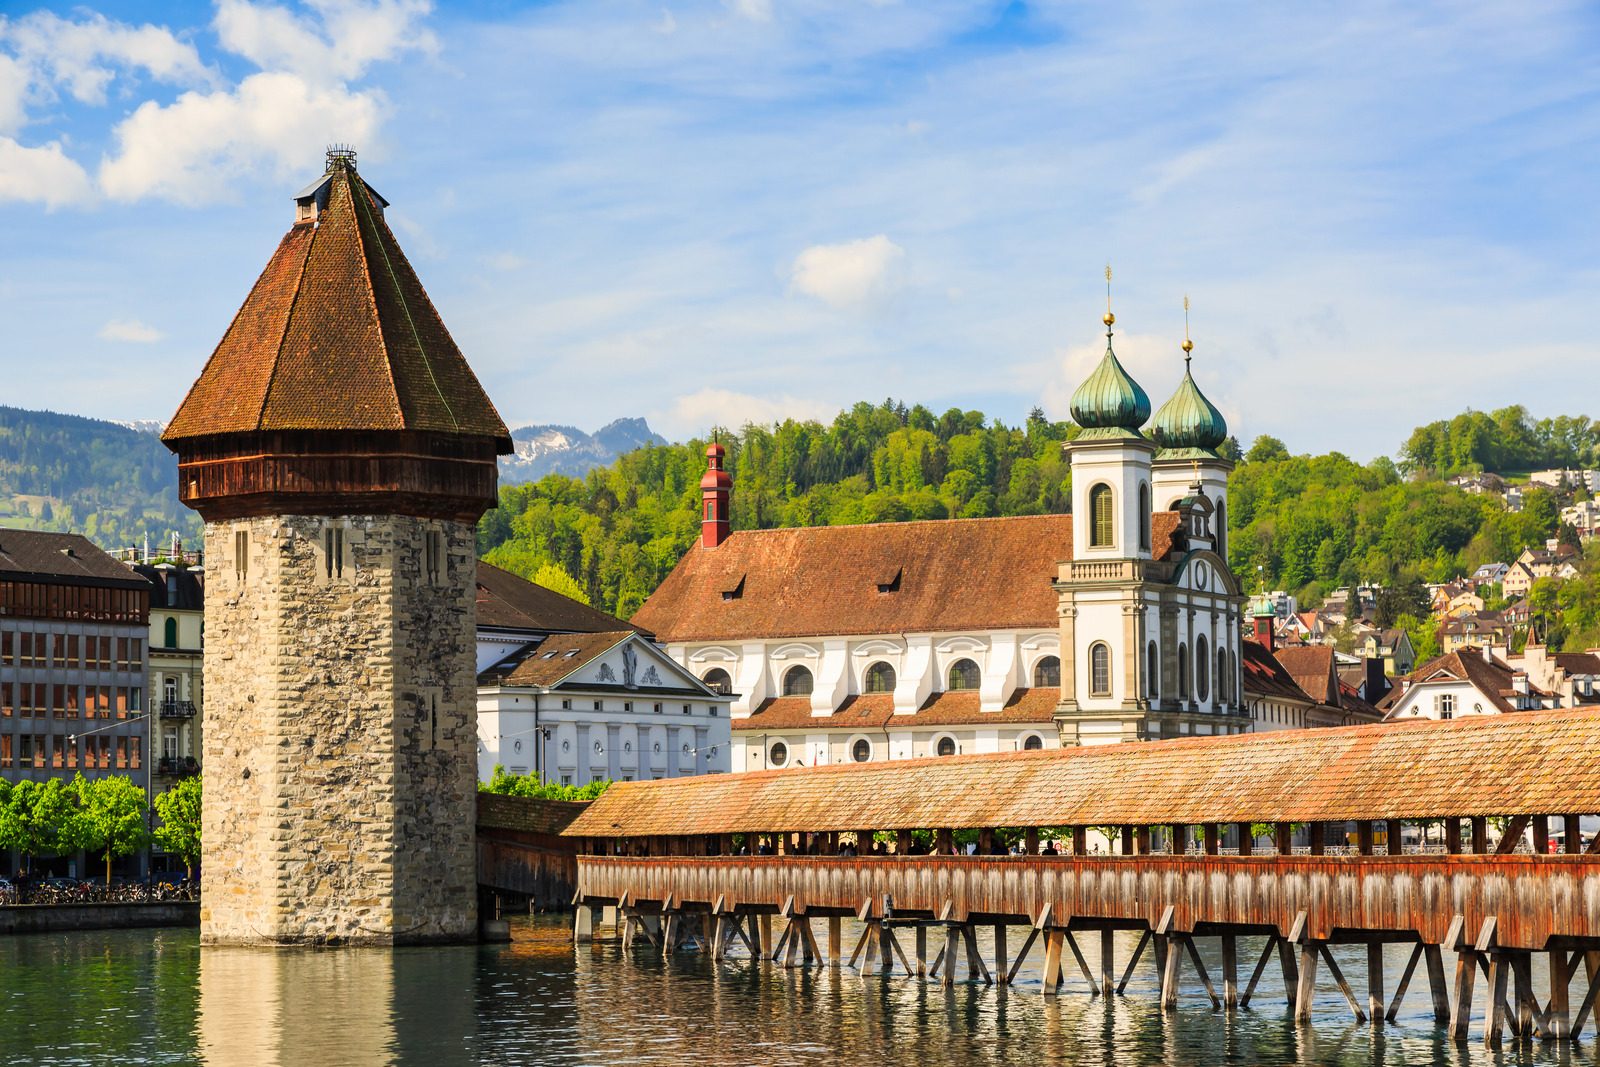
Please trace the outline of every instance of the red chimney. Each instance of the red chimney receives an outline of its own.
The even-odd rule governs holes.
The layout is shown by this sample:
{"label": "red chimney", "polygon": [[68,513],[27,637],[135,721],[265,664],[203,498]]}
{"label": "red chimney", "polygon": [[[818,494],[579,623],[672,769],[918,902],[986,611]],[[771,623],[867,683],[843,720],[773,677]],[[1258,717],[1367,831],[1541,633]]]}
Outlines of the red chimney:
{"label": "red chimney", "polygon": [[1275,651],[1275,628],[1276,614],[1270,601],[1263,598],[1253,613],[1254,639],[1270,653]]}
{"label": "red chimney", "polygon": [[706,450],[708,468],[701,481],[703,511],[702,518],[702,545],[706,548],[715,548],[727,538],[730,532],[729,503],[733,481],[724,468],[725,449],[719,443],[713,442]]}

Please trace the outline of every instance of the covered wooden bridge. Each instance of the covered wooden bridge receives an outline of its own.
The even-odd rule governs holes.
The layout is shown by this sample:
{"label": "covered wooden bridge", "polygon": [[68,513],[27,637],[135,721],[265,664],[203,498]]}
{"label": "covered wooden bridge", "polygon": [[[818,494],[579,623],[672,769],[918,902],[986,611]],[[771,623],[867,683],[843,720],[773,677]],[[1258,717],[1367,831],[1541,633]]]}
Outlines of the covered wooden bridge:
{"label": "covered wooden bridge", "polygon": [[[1221,1008],[1243,1006],[1268,965],[1280,966],[1296,1015],[1307,1019],[1320,968],[1344,991],[1357,1018],[1392,1019],[1413,979],[1424,973],[1437,1017],[1465,1038],[1476,979],[1489,983],[1485,1040],[1497,1044],[1504,1032],[1566,1040],[1591,1019],[1600,972],[1600,836],[1584,841],[1582,819],[1600,812],[1600,714],[1572,712],[1535,714],[777,771],[615,785],[561,831],[577,848],[577,902],[621,908],[626,937],[646,936],[669,951],[692,936],[720,958],[735,944],[792,961],[841,962],[841,918],[854,915],[865,927],[849,963],[954,979],[959,956],[979,980],[1008,981],[1036,940],[1044,943],[1043,990],[1055,992],[1068,956],[1098,993],[1124,988],[1140,957],[1153,953],[1160,968],[1163,1004],[1173,1006],[1186,966]],[[1349,985],[1326,946],[1354,942],[1369,945],[1365,998]],[[1414,947],[1387,1001],[1381,947],[1398,941]],[[1193,943],[1220,937],[1223,966],[1220,996]],[[1118,969],[1110,934],[1118,929],[1141,932],[1138,951]],[[1241,989],[1238,938],[1267,937]],[[981,958],[975,934],[977,925],[994,926],[994,959]],[[1534,953],[1548,954],[1549,988],[1533,989]],[[1080,940],[1098,932],[1098,966],[1090,964]],[[1007,957],[1008,931],[1027,938],[1016,957]],[[1445,974],[1445,950],[1457,953],[1453,978]],[[826,922],[827,949],[817,941],[816,920]],[[939,951],[931,962],[924,946],[931,931]],[[772,941],[774,916],[786,920],[781,938]]]}

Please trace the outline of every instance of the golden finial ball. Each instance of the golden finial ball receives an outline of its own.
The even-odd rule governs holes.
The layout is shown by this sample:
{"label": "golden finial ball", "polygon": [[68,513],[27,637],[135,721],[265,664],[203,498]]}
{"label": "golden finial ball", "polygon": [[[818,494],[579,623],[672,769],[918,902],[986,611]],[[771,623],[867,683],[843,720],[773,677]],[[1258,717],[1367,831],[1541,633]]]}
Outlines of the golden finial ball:
{"label": "golden finial ball", "polygon": [[1115,317],[1114,314],[1108,311],[1103,317],[1104,324],[1109,327],[1113,325],[1115,321]]}
{"label": "golden finial ball", "polygon": [[1182,349],[1187,353],[1192,352],[1193,347],[1193,343],[1190,339],[1186,338],[1182,344]]}

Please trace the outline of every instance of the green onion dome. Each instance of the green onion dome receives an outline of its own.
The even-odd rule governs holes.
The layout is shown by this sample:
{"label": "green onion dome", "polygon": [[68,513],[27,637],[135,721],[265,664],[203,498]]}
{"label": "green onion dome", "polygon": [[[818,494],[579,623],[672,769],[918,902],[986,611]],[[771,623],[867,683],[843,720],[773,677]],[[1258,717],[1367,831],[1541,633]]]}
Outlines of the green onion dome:
{"label": "green onion dome", "polygon": [[1186,354],[1185,374],[1176,392],[1157,412],[1151,427],[1151,435],[1165,452],[1191,450],[1212,454],[1227,438],[1227,426],[1221,413],[1201,392],[1192,378]]}
{"label": "green onion dome", "polygon": [[1108,327],[1106,352],[1094,372],[1080,385],[1071,398],[1070,409],[1073,420],[1086,431],[1083,436],[1141,436],[1138,431],[1148,418],[1151,410],[1148,396],[1117,360],[1111,346],[1111,332]]}

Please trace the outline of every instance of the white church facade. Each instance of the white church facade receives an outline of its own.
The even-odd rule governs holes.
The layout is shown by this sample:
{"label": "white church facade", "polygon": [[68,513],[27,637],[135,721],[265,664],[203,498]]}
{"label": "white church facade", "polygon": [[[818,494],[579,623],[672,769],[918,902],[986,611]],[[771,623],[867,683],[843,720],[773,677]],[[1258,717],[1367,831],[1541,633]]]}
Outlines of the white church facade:
{"label": "white church facade", "polygon": [[1227,475],[1232,465],[1219,452],[1227,426],[1186,370],[1174,397],[1152,419],[1148,397],[1116,360],[1108,311],[1106,355],[1073,396],[1072,415],[1082,431],[1066,445],[1072,472],[1071,514],[732,532],[727,517],[732,486],[721,445],[711,445],[703,488],[702,537],[631,621],[655,634],[673,660],[711,687],[730,694],[734,771],[1244,732],[1253,727],[1241,665],[1245,600],[1226,560]]}

